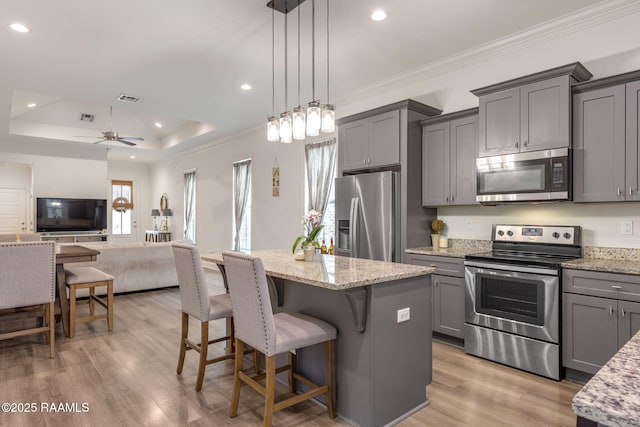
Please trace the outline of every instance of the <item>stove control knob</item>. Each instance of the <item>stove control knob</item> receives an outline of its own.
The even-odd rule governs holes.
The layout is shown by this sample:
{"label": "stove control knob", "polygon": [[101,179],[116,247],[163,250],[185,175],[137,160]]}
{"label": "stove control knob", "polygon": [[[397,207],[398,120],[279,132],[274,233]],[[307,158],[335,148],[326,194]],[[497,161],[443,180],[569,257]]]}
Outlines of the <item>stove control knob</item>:
{"label": "stove control knob", "polygon": [[570,233],[566,232],[563,235],[564,238],[566,239],[570,239],[572,237]]}
{"label": "stove control knob", "polygon": [[500,230],[496,233],[500,236],[503,236],[504,235],[504,231]]}
{"label": "stove control knob", "polygon": [[557,239],[558,237],[559,239],[560,235],[558,232],[554,232],[553,231],[552,236]]}
{"label": "stove control knob", "polygon": [[511,237],[511,235],[512,237],[514,233],[510,230],[508,232],[507,230],[507,235]]}

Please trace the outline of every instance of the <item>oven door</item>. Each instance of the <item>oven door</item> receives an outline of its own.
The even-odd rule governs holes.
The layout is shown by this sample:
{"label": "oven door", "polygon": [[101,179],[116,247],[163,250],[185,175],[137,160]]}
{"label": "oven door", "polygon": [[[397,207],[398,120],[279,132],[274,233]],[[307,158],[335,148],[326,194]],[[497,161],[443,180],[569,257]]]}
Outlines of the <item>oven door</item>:
{"label": "oven door", "polygon": [[465,323],[482,326],[496,330],[553,343],[559,343],[559,321],[560,287],[559,270],[524,266],[465,261]]}

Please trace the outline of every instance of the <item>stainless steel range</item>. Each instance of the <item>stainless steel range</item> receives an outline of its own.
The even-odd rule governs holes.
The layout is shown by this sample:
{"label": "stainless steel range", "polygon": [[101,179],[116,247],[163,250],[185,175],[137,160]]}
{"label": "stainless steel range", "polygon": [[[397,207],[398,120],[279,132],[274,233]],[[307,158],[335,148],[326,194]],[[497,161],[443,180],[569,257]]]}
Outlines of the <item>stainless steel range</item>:
{"label": "stainless steel range", "polygon": [[493,248],[491,252],[469,255],[465,262],[465,352],[551,378],[561,379],[561,329],[560,325],[561,291],[561,262],[581,257],[581,228],[577,226],[547,226],[493,225],[492,236]]}

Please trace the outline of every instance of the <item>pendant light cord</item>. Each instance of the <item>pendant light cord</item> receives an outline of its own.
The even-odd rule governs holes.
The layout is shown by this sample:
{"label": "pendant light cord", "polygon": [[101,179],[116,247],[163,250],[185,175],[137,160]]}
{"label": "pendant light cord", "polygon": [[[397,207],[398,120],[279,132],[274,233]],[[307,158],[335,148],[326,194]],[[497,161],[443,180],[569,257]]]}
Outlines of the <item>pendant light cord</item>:
{"label": "pendant light cord", "polygon": [[312,101],[316,101],[315,92],[315,0],[312,0]]}
{"label": "pendant light cord", "polygon": [[272,8],[272,116],[275,116],[275,8]]}
{"label": "pendant light cord", "polygon": [[326,10],[327,14],[326,21],[326,28],[327,32],[326,36],[327,58],[327,104],[330,104],[329,99],[330,99],[329,94],[329,69],[330,71],[329,62],[329,0],[327,0],[326,3]]}
{"label": "pendant light cord", "polygon": [[298,14],[297,36],[298,40],[297,52],[298,56],[297,64],[298,80],[298,106],[300,106],[300,52],[300,0],[298,0],[298,5],[297,7],[298,11],[297,16]]}
{"label": "pendant light cord", "polygon": [[285,13],[284,20],[284,38],[285,60],[285,68],[284,72],[285,82],[285,110],[288,111],[288,34],[287,27],[288,29],[287,20],[287,13]]}

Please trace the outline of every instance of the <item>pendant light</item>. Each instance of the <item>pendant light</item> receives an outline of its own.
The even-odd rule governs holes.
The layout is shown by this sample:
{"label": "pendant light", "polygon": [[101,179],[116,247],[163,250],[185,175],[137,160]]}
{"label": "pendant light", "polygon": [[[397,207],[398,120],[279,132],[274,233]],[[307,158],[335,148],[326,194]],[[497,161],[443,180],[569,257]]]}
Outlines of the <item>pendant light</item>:
{"label": "pendant light", "polygon": [[275,117],[275,9],[272,9],[272,111],[271,115],[267,119],[267,140],[270,142],[275,142],[279,141],[280,135],[279,125],[279,121],[277,117]]}
{"label": "pendant light", "polygon": [[330,133],[335,131],[335,105],[329,103],[329,34],[329,0],[327,0],[326,5],[327,16],[326,23],[327,34],[326,35],[327,57],[326,61],[327,63],[327,73],[326,71],[327,79],[327,104],[322,105],[321,120],[321,128],[322,132]]}
{"label": "pendant light", "polygon": [[315,97],[315,0],[312,0],[312,101],[308,103],[307,114],[307,136],[317,136],[319,133],[321,122],[321,113],[320,104]]}
{"label": "pendant light", "polygon": [[285,105],[286,111],[280,114],[280,142],[285,143],[292,143],[292,119],[291,114],[288,110],[288,48],[287,25],[287,14],[285,14],[284,27],[284,34],[285,66],[284,74],[285,82]]}
{"label": "pendant light", "polygon": [[300,6],[300,1],[298,0],[298,8],[297,39],[298,57],[297,61],[298,83],[298,105],[293,110],[293,140],[304,140],[306,131],[306,117],[305,110],[300,103]]}

